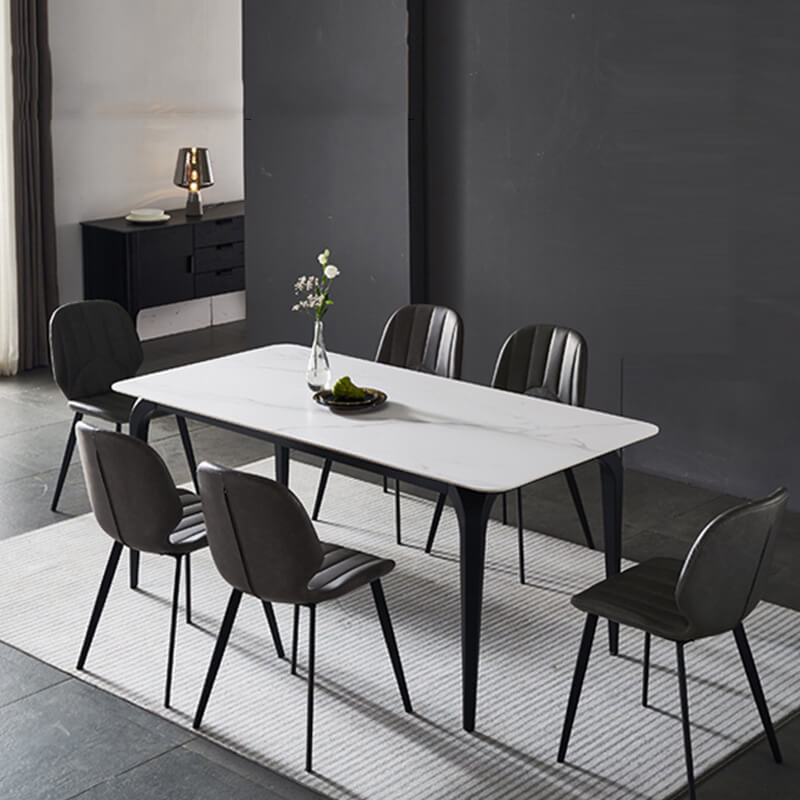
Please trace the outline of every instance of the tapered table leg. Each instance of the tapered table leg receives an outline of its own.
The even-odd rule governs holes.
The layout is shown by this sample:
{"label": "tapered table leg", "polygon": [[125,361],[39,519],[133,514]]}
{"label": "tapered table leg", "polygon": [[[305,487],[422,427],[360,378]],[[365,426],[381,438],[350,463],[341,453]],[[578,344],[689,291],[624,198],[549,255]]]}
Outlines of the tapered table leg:
{"label": "tapered table leg", "polygon": [[486,494],[452,486],[449,494],[459,522],[460,539],[462,676],[462,724],[465,731],[472,732],[475,726],[480,640],[480,633],[487,519],[497,494]]}
{"label": "tapered table leg", "polygon": [[[621,452],[613,451],[598,458],[601,476],[606,577],[619,573],[621,566],[622,507],[623,493],[623,474]],[[613,656],[618,653],[619,627],[617,623],[609,621],[609,651]]]}
{"label": "tapered table leg", "polygon": [[275,443],[274,447],[275,455],[275,480],[284,486],[288,486],[289,478],[289,463],[290,449],[284,445]]}

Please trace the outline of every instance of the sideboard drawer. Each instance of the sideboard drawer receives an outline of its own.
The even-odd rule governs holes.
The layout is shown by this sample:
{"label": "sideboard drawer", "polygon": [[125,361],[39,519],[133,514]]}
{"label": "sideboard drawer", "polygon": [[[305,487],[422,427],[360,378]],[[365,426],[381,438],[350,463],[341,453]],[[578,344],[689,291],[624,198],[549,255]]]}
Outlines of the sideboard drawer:
{"label": "sideboard drawer", "polygon": [[244,220],[242,216],[216,220],[211,220],[200,222],[194,226],[195,242],[195,248],[244,240]]}
{"label": "sideboard drawer", "polygon": [[195,274],[195,297],[204,297],[241,290],[245,288],[245,271],[243,267],[234,268]]}
{"label": "sideboard drawer", "polygon": [[205,272],[244,266],[244,244],[242,241],[199,248],[195,249],[195,272]]}

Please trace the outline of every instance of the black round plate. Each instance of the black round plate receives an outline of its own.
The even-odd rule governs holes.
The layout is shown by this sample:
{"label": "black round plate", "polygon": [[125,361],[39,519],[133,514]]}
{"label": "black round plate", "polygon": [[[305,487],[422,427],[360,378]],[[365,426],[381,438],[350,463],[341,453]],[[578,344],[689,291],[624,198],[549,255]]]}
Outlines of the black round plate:
{"label": "black round plate", "polygon": [[335,397],[331,390],[322,390],[315,393],[313,397],[316,402],[333,410],[346,412],[351,411],[361,411],[375,408],[383,404],[387,400],[387,395],[383,392],[377,389],[373,389],[364,387],[367,397],[362,400],[348,400]]}

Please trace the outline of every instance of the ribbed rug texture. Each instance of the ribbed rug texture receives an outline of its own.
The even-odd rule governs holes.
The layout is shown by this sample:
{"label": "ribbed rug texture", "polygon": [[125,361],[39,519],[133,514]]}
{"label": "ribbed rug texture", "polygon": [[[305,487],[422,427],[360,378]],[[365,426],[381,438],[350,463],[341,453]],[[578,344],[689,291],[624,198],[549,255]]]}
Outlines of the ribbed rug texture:
{"label": "ribbed rug texture", "polygon": [[[318,529],[320,538],[396,560],[397,568],[383,581],[415,712],[404,713],[368,587],[318,608],[314,775],[304,772],[307,615],[301,616],[300,675],[290,676],[288,661],[277,659],[260,603],[245,596],[207,709],[201,734],[334,798],[503,798],[666,798],[686,783],[673,644],[656,639],[653,644],[649,710],[640,706],[642,633],[623,628],[619,658],[609,657],[605,625],[599,625],[566,764],[555,759],[584,617],[570,605],[569,597],[604,576],[603,554],[533,532],[526,532],[528,585],[518,583],[515,529],[491,520],[488,529],[477,724],[474,735],[461,730],[458,533],[454,512],[445,510],[433,555],[422,552],[434,504],[408,495],[402,497],[403,547],[394,543],[393,498],[376,485],[331,473]],[[206,550],[192,556],[193,626],[179,622],[171,711],[162,706],[174,561],[170,558],[143,555],[139,592],[127,588],[127,557],[122,560],[84,672],[76,673],[75,664],[111,543],[89,514],[0,542],[0,639],[185,727],[190,726],[229,592]],[[686,647],[696,772],[700,775],[762,731],[731,634]],[[763,602],[745,623],[774,721],[787,717],[800,706],[800,679],[796,649],[799,621],[795,612]],[[310,509],[320,471],[292,461],[290,486]],[[291,646],[291,606],[275,606],[287,655]],[[271,459],[246,468],[272,476]]]}

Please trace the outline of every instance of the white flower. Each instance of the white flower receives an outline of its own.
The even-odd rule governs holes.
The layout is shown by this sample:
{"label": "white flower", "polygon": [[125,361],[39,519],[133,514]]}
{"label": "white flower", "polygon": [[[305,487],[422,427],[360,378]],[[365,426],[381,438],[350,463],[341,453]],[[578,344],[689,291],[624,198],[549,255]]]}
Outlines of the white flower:
{"label": "white flower", "polygon": [[330,253],[329,249],[326,249],[316,257],[321,266],[325,267],[328,263],[328,258],[329,260]]}
{"label": "white flower", "polygon": [[331,264],[327,264],[324,269],[324,274],[326,278],[331,279],[335,278],[340,274],[340,270],[336,266]]}
{"label": "white flower", "polygon": [[298,311],[302,308],[301,307],[299,304],[295,304],[292,308],[291,310],[294,311]]}

